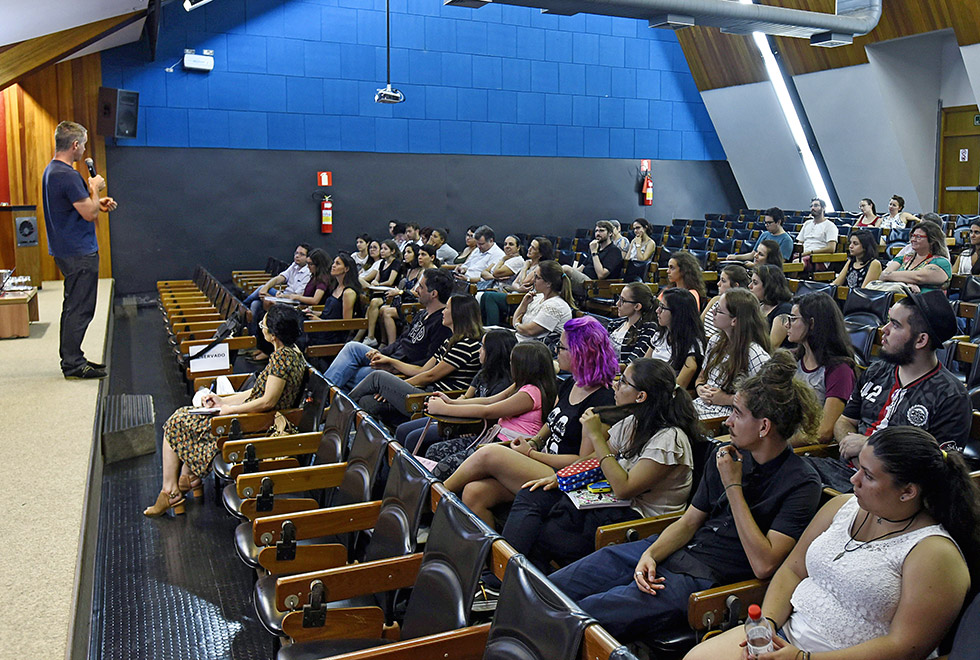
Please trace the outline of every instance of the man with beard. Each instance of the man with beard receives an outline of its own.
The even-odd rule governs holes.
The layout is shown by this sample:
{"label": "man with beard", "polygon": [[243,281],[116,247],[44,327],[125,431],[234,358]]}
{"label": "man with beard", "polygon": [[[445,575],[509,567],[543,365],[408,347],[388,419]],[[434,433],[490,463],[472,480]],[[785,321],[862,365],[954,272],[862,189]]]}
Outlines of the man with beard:
{"label": "man with beard", "polygon": [[902,298],[890,308],[888,322],[884,327],[879,361],[873,363],[861,377],[834,428],[834,435],[839,447],[840,458],[809,458],[825,484],[842,492],[851,492],[850,478],[858,468],[858,455],[873,432],[891,425],[917,426],[934,435],[944,449],[962,449],[969,435],[971,424],[971,405],[965,386],[939,362],[935,351],[957,331],[956,318],[945,295],[937,290]]}

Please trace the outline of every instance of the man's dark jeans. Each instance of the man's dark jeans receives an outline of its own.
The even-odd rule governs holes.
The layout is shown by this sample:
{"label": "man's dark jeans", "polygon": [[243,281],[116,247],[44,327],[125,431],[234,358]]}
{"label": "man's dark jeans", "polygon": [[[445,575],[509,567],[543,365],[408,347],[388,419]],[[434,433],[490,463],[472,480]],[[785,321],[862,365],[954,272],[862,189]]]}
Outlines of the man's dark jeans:
{"label": "man's dark jeans", "polygon": [[95,252],[90,254],[70,257],[55,257],[55,263],[64,275],[64,298],[60,326],[60,345],[61,369],[66,374],[77,371],[86,365],[86,359],[81,348],[81,344],[95,311],[99,272],[99,253]]}

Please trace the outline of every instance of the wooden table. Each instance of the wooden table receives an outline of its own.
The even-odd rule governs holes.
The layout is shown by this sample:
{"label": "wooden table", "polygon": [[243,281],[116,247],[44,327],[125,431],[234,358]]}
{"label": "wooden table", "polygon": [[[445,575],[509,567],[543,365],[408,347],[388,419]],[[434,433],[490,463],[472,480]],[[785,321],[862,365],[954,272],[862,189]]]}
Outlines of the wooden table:
{"label": "wooden table", "polygon": [[29,322],[39,320],[39,316],[36,287],[32,287],[29,291],[21,291],[5,292],[0,295],[0,338],[28,337],[30,332]]}

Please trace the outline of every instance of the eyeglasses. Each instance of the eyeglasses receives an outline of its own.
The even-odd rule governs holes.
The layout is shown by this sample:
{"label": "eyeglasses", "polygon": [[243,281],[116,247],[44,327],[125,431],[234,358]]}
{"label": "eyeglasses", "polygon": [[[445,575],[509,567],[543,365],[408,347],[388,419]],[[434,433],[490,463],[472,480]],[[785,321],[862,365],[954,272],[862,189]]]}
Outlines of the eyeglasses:
{"label": "eyeglasses", "polygon": [[783,321],[785,325],[790,325],[801,318],[799,315],[794,315],[788,314],[783,316]]}
{"label": "eyeglasses", "polygon": [[661,303],[658,304],[658,311],[662,311],[671,312],[670,308],[661,302]]}
{"label": "eyeglasses", "polygon": [[631,388],[635,390],[640,390],[635,384],[629,382],[625,377],[625,375],[621,375],[619,379],[615,382],[619,386],[626,386]]}
{"label": "eyeglasses", "polygon": [[636,301],[634,301],[626,299],[620,295],[617,295],[616,300],[616,304],[622,303],[633,304],[641,304]]}
{"label": "eyeglasses", "polygon": [[909,237],[912,239],[926,240],[928,236],[921,234],[914,233]]}

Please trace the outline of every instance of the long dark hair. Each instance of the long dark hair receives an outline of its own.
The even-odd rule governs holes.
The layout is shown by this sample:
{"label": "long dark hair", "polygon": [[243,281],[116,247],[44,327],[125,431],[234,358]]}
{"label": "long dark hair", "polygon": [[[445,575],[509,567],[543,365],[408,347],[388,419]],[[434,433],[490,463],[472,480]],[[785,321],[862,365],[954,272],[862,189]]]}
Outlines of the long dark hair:
{"label": "long dark hair", "polygon": [[453,325],[453,334],[450,339],[450,346],[463,338],[467,338],[478,341],[481,339],[483,332],[480,308],[475,298],[468,294],[455,294],[450,297],[451,318]]}
{"label": "long dark hair", "polygon": [[595,411],[605,423],[614,423],[632,415],[635,421],[632,437],[620,455],[627,459],[637,457],[653,435],[665,428],[678,428],[685,433],[691,444],[703,438],[698,416],[688,391],[676,385],[676,375],[667,363],[655,358],[639,358],[630,364],[632,379],[630,384],[647,395],[644,401],[618,406],[597,407]]}
{"label": "long dark hair", "polygon": [[709,372],[717,367],[721,372],[721,389],[728,393],[734,392],[736,381],[747,374],[749,365],[749,350],[752,343],[759,344],[765,351],[770,352],[770,336],[765,318],[762,314],[759,302],[751,292],[744,288],[731,289],[722,296],[731,318],[737,321],[733,329],[731,339],[726,332],[718,332],[716,341],[706,355],[705,369]]}
{"label": "long dark hair", "polygon": [[536,341],[519,342],[510,353],[510,369],[514,385],[517,390],[526,385],[532,385],[539,389],[541,396],[541,410],[542,424],[546,423],[549,414],[555,402],[557,395],[557,384],[551,351],[544,343]]}
{"label": "long dark hair", "polygon": [[532,240],[538,242],[539,262],[554,260],[554,246],[550,240],[542,236],[536,236]]}
{"label": "long dark hair", "polygon": [[970,476],[968,468],[960,452],[952,448],[944,451],[933,436],[921,428],[910,426],[890,426],[874,433],[867,442],[878,459],[882,461],[884,468],[900,486],[911,483],[920,486],[924,509],[949,532],[965,556],[976,590],[976,581],[980,576],[980,489]]}
{"label": "long dark hair", "polygon": [[695,257],[689,252],[681,250],[675,252],[670,255],[670,259],[674,260],[681,272],[685,288],[692,290],[697,291],[699,300],[704,301],[706,297],[706,289],[703,278],[703,274],[699,263]]}
{"label": "long dark hair", "polygon": [[315,272],[314,279],[325,284],[329,287],[331,276],[330,274],[331,260],[328,254],[320,248],[316,248],[311,251],[308,256],[309,261],[314,265]]}
{"label": "long dark hair", "polygon": [[788,282],[781,268],[771,265],[764,265],[756,268],[754,272],[759,278],[763,287],[763,300],[760,302],[775,306],[788,301],[792,299],[792,293],[789,287]]}
{"label": "long dark hair", "polygon": [[486,384],[490,384],[502,382],[512,383],[510,360],[511,352],[518,343],[516,336],[513,332],[502,329],[494,329],[485,334],[482,341],[484,353],[484,361],[480,371]]}
{"label": "long dark hair", "polygon": [[782,269],[784,261],[781,251],[779,243],[772,239],[766,239],[760,244],[767,248],[767,255],[764,264],[767,265],[771,265]]}
{"label": "long dark hair", "polygon": [[[971,242],[968,241],[966,248],[961,252],[961,257],[972,259],[973,256],[977,251]],[[980,274],[980,258],[978,261],[971,266],[971,275],[976,275]],[[970,223],[970,228],[976,227],[980,230],[980,220],[976,220]]]}
{"label": "long dark hair", "polygon": [[331,277],[335,281],[335,285],[330,288],[334,289],[339,285],[343,291],[349,288],[354,290],[360,298],[363,292],[359,280],[356,263],[348,252],[340,252],[337,256],[344,264],[347,268],[347,272],[344,277],[344,281],[336,282],[335,278]]}
{"label": "long dark hair", "polygon": [[[861,259],[862,264],[867,265],[877,258],[879,249],[879,243],[870,231],[863,229],[852,231],[850,238],[857,238],[863,248],[864,253]],[[847,262],[849,270],[854,267],[855,259],[854,255],[849,255]]]}
{"label": "long dark hair", "polygon": [[667,333],[667,340],[671,350],[670,365],[675,372],[679,373],[683,368],[689,354],[693,351],[699,366],[703,360],[703,352],[706,341],[703,325],[694,296],[686,289],[673,288],[664,290],[663,302],[669,310],[671,315],[671,327],[663,330]]}
{"label": "long dark hair", "polygon": [[[827,294],[818,292],[807,294],[797,297],[791,302],[798,307],[802,322],[807,324],[808,330],[804,341],[813,353],[818,365],[829,368],[844,362],[853,369],[855,365],[854,350],[844,324],[843,314],[833,298]],[[805,348],[801,343],[795,350],[796,360],[802,360],[805,354]]]}

